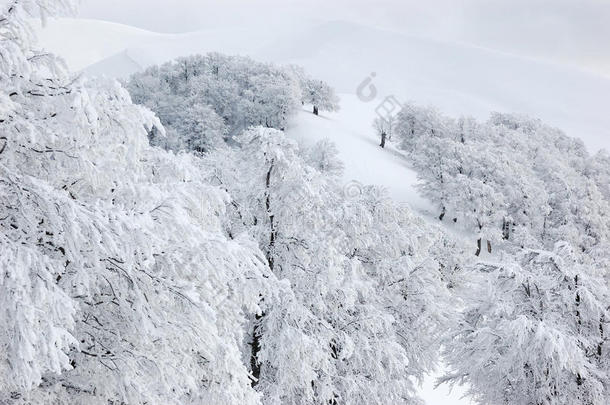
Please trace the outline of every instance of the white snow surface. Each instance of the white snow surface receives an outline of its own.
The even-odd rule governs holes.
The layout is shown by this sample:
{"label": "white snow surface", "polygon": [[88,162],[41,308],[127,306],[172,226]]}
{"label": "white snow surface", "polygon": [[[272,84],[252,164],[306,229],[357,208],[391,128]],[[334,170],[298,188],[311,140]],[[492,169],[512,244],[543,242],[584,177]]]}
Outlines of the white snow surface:
{"label": "white snow surface", "polygon": [[151,64],[161,63],[179,56],[216,51],[228,54],[248,55],[258,60],[302,65],[309,73],[328,82],[341,93],[355,93],[359,84],[373,72],[377,74],[373,82],[381,99],[394,94],[399,100],[434,106],[451,115],[465,114],[485,119],[491,111],[523,113],[540,118],[549,124],[560,128],[572,136],[581,138],[591,151],[610,147],[610,79],[572,68],[464,44],[445,42],[387,31],[343,21],[320,23],[303,22],[301,26],[285,26],[280,22],[263,20],[245,25],[180,34],[160,34],[114,23],[94,20],[52,19],[40,35],[42,47],[64,56],[71,68],[91,74],[124,77]]}
{"label": "white snow surface", "polygon": [[408,203],[415,209],[419,211],[425,211],[430,204],[418,195],[414,188],[417,182],[416,173],[409,168],[407,160],[390,142],[382,149],[371,125],[375,115],[374,109],[376,102],[364,103],[352,94],[340,94],[341,100],[341,110],[336,113],[329,113],[321,112],[320,116],[314,116],[308,108],[301,111],[293,124],[285,131],[288,135],[303,144],[309,146],[322,139],[330,139],[337,147],[340,158],[345,166],[345,182],[356,181],[363,184],[372,184],[382,186],[388,190],[390,194],[395,200]]}
{"label": "white snow surface", "polygon": [[[414,189],[417,178],[400,152],[391,143],[382,150],[371,126],[377,107],[386,96],[395,95],[399,100],[434,106],[451,115],[467,114],[483,119],[492,111],[527,113],[566,131],[569,135],[581,138],[592,152],[600,148],[610,149],[610,80],[574,69],[462,44],[442,42],[400,34],[340,21],[294,28],[276,24],[202,31],[182,34],[160,34],[118,24],[93,20],[59,19],[50,21],[48,26],[40,32],[41,46],[64,57],[71,68],[85,73],[123,78],[151,64],[164,62],[179,56],[212,51],[252,56],[256,60],[300,64],[311,74],[327,81],[341,93],[341,111],[316,117],[306,109],[299,113],[287,134],[305,145],[327,137],[334,142],[345,165],[345,180],[385,186],[396,200],[407,202],[416,210],[423,213],[432,208]],[[421,394],[428,405],[446,405],[471,404],[462,398],[463,390],[455,389],[451,394],[447,387],[433,388],[434,377],[424,381]],[[357,86],[372,73],[376,74],[373,82],[378,96],[367,103],[355,96]]]}

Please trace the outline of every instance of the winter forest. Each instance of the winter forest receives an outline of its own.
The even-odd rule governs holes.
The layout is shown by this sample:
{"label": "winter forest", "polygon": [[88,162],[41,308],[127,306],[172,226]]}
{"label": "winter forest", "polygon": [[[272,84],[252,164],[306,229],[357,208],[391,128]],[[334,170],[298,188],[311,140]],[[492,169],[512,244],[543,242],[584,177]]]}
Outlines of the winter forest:
{"label": "winter forest", "polygon": [[434,384],[460,389],[473,405],[610,405],[610,154],[604,150],[590,152],[581,140],[537,118],[508,111],[490,113],[487,118],[453,114],[415,102],[407,103],[393,116],[378,116],[359,129],[371,139],[368,147],[384,159],[396,159],[416,175],[415,191],[425,202],[425,210],[399,200],[383,184],[364,184],[346,176],[346,164],[331,132],[311,143],[286,135],[303,117],[314,125],[327,122],[342,110],[344,97],[329,83],[296,63],[282,64],[224,53],[223,49],[173,58],[121,78],[95,77],[71,71],[61,57],[40,48],[34,23],[75,12],[78,2],[71,0],[0,0],[0,404],[168,405],[173,404],[242,405],[424,405],[418,387],[434,373]]}

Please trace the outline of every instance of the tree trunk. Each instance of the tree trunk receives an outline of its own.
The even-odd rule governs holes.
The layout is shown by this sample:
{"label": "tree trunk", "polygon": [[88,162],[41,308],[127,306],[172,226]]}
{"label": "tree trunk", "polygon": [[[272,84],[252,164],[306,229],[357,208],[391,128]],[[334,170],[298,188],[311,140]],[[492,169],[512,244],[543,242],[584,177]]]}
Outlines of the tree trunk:
{"label": "tree trunk", "polygon": [[576,297],[575,296],[576,306],[576,314],[578,325],[579,330],[582,324],[582,323],[580,311],[580,307],[581,299],[579,291],[578,293],[579,283],[579,277],[577,274],[574,279],[575,283]]}
{"label": "tree trunk", "polygon": [[510,222],[506,219],[508,218],[504,218],[503,221],[502,229],[503,237],[504,240],[509,240],[510,236]]}
{"label": "tree trunk", "polygon": [[385,147],[386,137],[387,136],[385,132],[382,132],[381,137],[381,141],[380,145],[383,149]]}
{"label": "tree trunk", "polygon": [[250,361],[251,365],[251,373],[253,378],[251,384],[252,387],[254,387],[259,383],[261,369],[260,364],[257,358],[259,352],[261,348],[260,345],[260,337],[261,337],[259,332],[260,322],[264,315],[256,315],[255,323],[252,334],[251,353],[251,357]]}
{"label": "tree trunk", "polygon": [[313,108],[313,114],[315,115],[319,115],[319,111],[317,106],[314,105]]}
{"label": "tree trunk", "polygon": [[270,227],[270,231],[269,244],[267,252],[267,258],[271,272],[274,270],[274,262],[273,251],[275,243],[276,237],[276,232],[274,218],[271,207],[270,192],[271,175],[274,167],[274,162],[272,159],[270,166],[266,175],[266,193],[265,206],[269,220]]}
{"label": "tree trunk", "polygon": [[602,355],[602,347],[604,340],[604,326],[603,328],[604,321],[604,317],[602,314],[602,318],[601,316],[599,326],[600,336],[600,341],[598,345],[597,350],[598,357],[601,357]]}
{"label": "tree trunk", "polygon": [[[271,160],[269,168],[267,172],[265,181],[266,191],[265,206],[269,220],[270,231],[269,244],[266,255],[269,267],[272,272],[274,269],[274,259],[273,252],[276,239],[276,231],[274,219],[274,215],[272,213],[270,193],[271,177],[274,166],[274,161]],[[252,334],[251,353],[251,357],[250,361],[251,365],[251,373],[254,378],[251,383],[252,387],[256,386],[260,377],[261,368],[257,357],[260,350],[260,337],[261,339],[260,326],[261,322],[265,315],[263,312],[261,315],[256,315],[255,323]]]}
{"label": "tree trunk", "polygon": [[492,248],[491,243],[488,239],[487,242],[487,249],[488,253],[492,254],[490,253],[492,253]]}
{"label": "tree trunk", "polygon": [[446,209],[443,205],[441,212],[439,216],[439,220],[442,221],[443,221],[444,218],[446,214]]}
{"label": "tree trunk", "polygon": [[477,256],[479,256],[481,252],[481,243],[482,241],[480,237],[477,241],[477,250],[475,254]]}

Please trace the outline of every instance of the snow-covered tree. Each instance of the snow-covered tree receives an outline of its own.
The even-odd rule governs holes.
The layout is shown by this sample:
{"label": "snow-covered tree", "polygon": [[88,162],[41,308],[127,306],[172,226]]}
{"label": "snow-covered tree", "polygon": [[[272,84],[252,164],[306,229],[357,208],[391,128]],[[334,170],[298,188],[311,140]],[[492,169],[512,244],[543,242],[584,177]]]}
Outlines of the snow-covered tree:
{"label": "snow-covered tree", "polygon": [[441,221],[455,223],[478,241],[478,256],[485,240],[499,262],[468,265],[462,245],[390,199],[384,189],[356,184],[356,194],[344,189],[336,148],[328,140],[304,149],[281,132],[301,101],[313,104],[315,110],[335,110],[337,99],[331,88],[293,67],[283,68],[219,54],[181,58],[132,77],[128,84],[131,95],[115,81],[73,78],[53,56],[34,51],[27,18],[70,10],[71,1],[11,0],[0,6],[0,382],[0,403],[15,404],[332,404],[418,403],[415,383],[434,367],[442,346],[452,371],[445,381],[470,384],[470,393],[478,402],[523,405],[602,404],[609,394],[610,378],[608,347],[610,236],[607,157],[601,154],[591,159],[581,143],[535,119],[496,113],[486,122],[445,117],[434,110],[408,105],[390,126],[421,179],[420,191],[436,205]]}
{"label": "snow-covered tree", "polygon": [[420,378],[433,367],[440,342],[440,333],[452,317],[439,265],[427,252],[433,243],[427,227],[407,211],[396,206],[379,190],[365,186],[362,195],[354,198],[344,195],[336,170],[324,170],[334,157],[325,154],[319,163],[309,151],[303,152],[280,132],[258,128],[238,137],[239,147],[217,151],[206,158],[211,167],[212,178],[234,198],[229,205],[233,213],[226,225],[227,235],[236,235],[245,231],[257,239],[271,269],[278,279],[285,280],[285,292],[276,299],[261,296],[262,313],[252,319],[251,366],[255,388],[260,391],[266,404],[374,403],[414,401],[415,395],[414,378]]}
{"label": "snow-covered tree", "polygon": [[390,115],[386,117],[377,117],[373,123],[373,127],[381,140],[380,146],[383,148],[385,145],[386,139],[391,140],[393,135],[397,120],[394,115]]}
{"label": "snow-covered tree", "polygon": [[461,118],[457,122],[431,109],[407,105],[397,117],[395,131],[399,147],[407,152],[413,166],[422,182],[420,189],[425,196],[439,206],[441,220],[448,216],[466,231],[478,234],[477,240],[486,238],[490,249],[492,244],[507,243],[520,247],[550,248],[559,240],[566,240],[576,247],[585,251],[604,244],[607,233],[605,207],[608,201],[600,190],[599,173],[580,141],[570,138],[558,130],[545,125],[538,120],[516,115],[494,113],[487,122],[479,123],[470,118]]}
{"label": "snow-covered tree", "polygon": [[449,381],[470,384],[470,393],[478,402],[534,405],[571,403],[594,404],[603,403],[608,396],[607,327],[609,262],[607,253],[609,236],[607,180],[604,155],[600,153],[592,160],[581,142],[535,119],[517,115],[493,113],[486,123],[464,118],[455,121],[431,109],[408,105],[398,114],[395,132],[399,147],[405,150],[422,183],[419,188],[425,196],[441,208],[439,219],[450,218],[464,231],[477,237],[477,257],[483,249],[482,241],[486,240],[489,253],[495,245],[498,264],[474,264],[474,271],[462,272],[455,288],[463,292],[463,321],[457,325],[447,343],[447,359],[456,372],[448,377]]}
{"label": "snow-covered tree", "polygon": [[332,178],[341,178],[344,170],[344,164],[337,156],[339,152],[335,144],[327,138],[325,138],[304,150],[304,158],[309,166],[311,166],[319,172],[328,174]]}
{"label": "snow-covered tree", "polygon": [[[228,130],[222,118],[208,105],[195,104],[178,111],[177,111],[175,123],[168,130],[176,133],[163,136],[157,136],[152,145],[156,144],[172,150],[190,150],[198,152],[205,152],[213,150],[223,143]],[[179,146],[171,143],[176,141],[180,141]]]}
{"label": "snow-covered tree", "polygon": [[314,95],[319,99],[323,109],[335,108],[336,99],[332,90],[327,84],[307,78],[302,69],[292,66],[284,67],[256,62],[249,58],[211,53],[206,55],[183,57],[159,66],[154,66],[141,73],[134,74],[126,84],[135,102],[147,106],[157,113],[164,126],[170,131],[177,131],[168,139],[152,134],[153,143],[175,150],[193,150],[188,146],[194,142],[207,151],[221,145],[223,136],[233,137],[249,127],[258,125],[270,128],[283,129],[300,107],[303,96],[310,81],[316,83]]}
{"label": "snow-covered tree", "polygon": [[421,108],[408,104],[403,107],[394,124],[394,129],[398,136],[399,146],[408,152],[418,176],[422,182],[420,189],[424,197],[428,198],[439,205],[440,212],[439,219],[443,220],[446,216],[448,204],[456,197],[449,196],[450,179],[460,171],[458,162],[452,152],[454,148],[450,137],[453,127],[453,122],[439,115],[435,110],[428,108]]}
{"label": "snow-covered tree", "polygon": [[309,104],[313,106],[313,114],[318,115],[320,111],[334,112],[339,110],[339,97],[335,94],[334,89],[324,82],[320,80],[308,78],[302,83],[302,102],[305,104]]}
{"label": "snow-covered tree", "polygon": [[469,394],[480,404],[509,404],[513,405],[606,404],[608,397],[608,370],[602,365],[607,352],[606,343],[608,295],[599,271],[589,264],[579,262],[568,243],[559,242],[553,251],[525,251],[518,255],[516,262],[484,263],[475,266],[471,271],[469,284],[465,286],[466,304],[463,320],[446,343],[446,356],[452,369],[443,381],[470,384]]}
{"label": "snow-covered tree", "polygon": [[259,311],[259,295],[273,296],[275,282],[258,247],[246,238],[226,239],[221,228],[227,194],[200,181],[206,176],[199,161],[190,154],[175,155],[149,146],[146,132],[159,124],[151,112],[132,104],[126,91],[117,82],[73,80],[52,57],[32,50],[27,17],[64,10],[68,2],[16,0],[3,4],[0,14],[0,227],[0,402],[9,404],[208,403],[259,404],[259,395],[251,388],[248,367],[241,361],[246,317]]}

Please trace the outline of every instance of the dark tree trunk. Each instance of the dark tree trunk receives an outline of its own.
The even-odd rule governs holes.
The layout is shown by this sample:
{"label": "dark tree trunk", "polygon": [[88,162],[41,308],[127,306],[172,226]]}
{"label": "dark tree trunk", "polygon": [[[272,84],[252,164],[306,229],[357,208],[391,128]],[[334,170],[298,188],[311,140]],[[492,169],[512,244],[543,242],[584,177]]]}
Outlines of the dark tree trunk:
{"label": "dark tree trunk", "polygon": [[576,297],[575,296],[576,306],[576,314],[579,330],[582,323],[580,311],[580,307],[581,299],[579,291],[578,293],[579,283],[579,277],[577,274],[574,279],[575,283]]}
{"label": "dark tree trunk", "polygon": [[387,134],[384,132],[382,132],[381,137],[381,141],[380,145],[383,149],[385,146],[385,145]]}
{"label": "dark tree trunk", "polygon": [[488,253],[492,254],[490,253],[492,253],[492,248],[491,243],[488,239],[487,242],[487,249]]}
{"label": "dark tree trunk", "polygon": [[315,115],[319,115],[319,111],[317,106],[314,105],[313,108],[313,114]]}
{"label": "dark tree trunk", "polygon": [[602,347],[604,340],[604,326],[603,328],[604,321],[604,317],[602,314],[602,318],[601,316],[599,326],[600,336],[600,341],[597,348],[597,353],[600,358],[602,355]]}
{"label": "dark tree trunk", "polygon": [[[274,261],[273,252],[276,239],[276,232],[274,217],[272,213],[271,206],[270,191],[271,177],[274,166],[274,161],[272,160],[266,176],[265,182],[266,190],[265,206],[269,220],[270,230],[269,245],[267,251],[267,258],[270,270],[274,271]],[[256,318],[252,334],[251,353],[251,357],[250,361],[251,365],[251,373],[254,378],[252,381],[252,387],[256,386],[260,377],[261,368],[258,359],[258,354],[261,348],[260,346],[261,332],[260,330],[262,321],[265,315],[263,312],[261,315],[257,315]]]}
{"label": "dark tree trunk", "polygon": [[[576,295],[575,299],[576,305],[576,313],[578,328],[579,333],[582,325],[581,315],[580,311],[580,307],[581,299],[579,291],[578,293],[579,283],[579,277],[577,274],[574,279],[575,285]],[[583,380],[582,376],[578,372],[576,381],[578,386],[580,386],[583,384]]]}
{"label": "dark tree trunk", "polygon": [[481,252],[481,243],[482,241],[480,237],[477,241],[477,250],[475,254],[477,256],[479,256]]}
{"label": "dark tree trunk", "polygon": [[446,209],[443,205],[441,212],[439,216],[439,220],[442,221],[443,221],[444,218],[446,214]]}
{"label": "dark tree trunk", "polygon": [[508,218],[504,218],[503,221],[502,229],[503,237],[504,240],[509,240],[510,236],[510,222],[506,219]]}
{"label": "dark tree trunk", "polygon": [[261,349],[260,344],[260,338],[261,338],[259,330],[260,326],[260,321],[264,315],[256,315],[255,324],[253,330],[251,346],[251,357],[250,361],[251,365],[251,373],[253,378],[251,384],[252,387],[254,387],[258,384],[260,377],[261,367],[257,357]]}
{"label": "dark tree trunk", "polygon": [[276,232],[274,219],[274,215],[272,214],[270,196],[270,188],[271,176],[274,165],[273,160],[266,175],[266,196],[265,205],[269,219],[270,229],[270,236],[268,249],[267,258],[271,271],[274,271],[274,266],[273,251],[275,243],[276,237]]}

